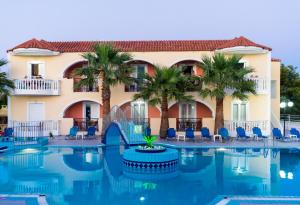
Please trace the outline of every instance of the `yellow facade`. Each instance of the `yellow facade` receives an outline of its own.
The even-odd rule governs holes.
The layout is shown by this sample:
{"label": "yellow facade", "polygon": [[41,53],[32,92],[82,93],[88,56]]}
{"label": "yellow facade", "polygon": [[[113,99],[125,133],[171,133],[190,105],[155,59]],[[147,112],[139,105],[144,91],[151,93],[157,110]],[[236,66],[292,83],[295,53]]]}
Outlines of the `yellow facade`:
{"label": "yellow facade", "polygon": [[[45,108],[45,120],[59,121],[59,130],[58,134],[67,134],[74,121],[69,118],[64,118],[64,113],[68,107],[77,102],[85,101],[89,101],[97,103],[101,105],[101,90],[98,92],[73,92],[73,79],[64,78],[64,72],[72,65],[83,60],[82,53],[78,52],[74,53],[63,53],[53,56],[36,56],[32,55],[26,56],[15,55],[12,51],[8,52],[9,68],[9,76],[13,79],[24,79],[27,74],[28,62],[41,62],[45,65],[44,70],[44,79],[60,80],[60,94],[53,96],[27,95],[12,95],[9,100],[9,107],[8,111],[9,121],[28,121],[28,103],[33,102],[39,102],[44,104]],[[265,132],[269,133],[272,121],[272,114],[278,121],[280,114],[280,110],[279,106],[280,100],[280,62],[271,62],[271,51],[264,50],[264,52],[247,54],[243,54],[243,62],[255,70],[253,76],[264,79],[268,85],[265,89],[265,93],[254,95],[250,95],[247,104],[247,122],[262,121],[266,123]],[[215,51],[192,51],[170,52],[131,52],[133,59],[146,62],[150,64],[155,64],[167,66],[171,66],[181,61],[187,60],[191,60],[200,62],[204,55],[210,56],[214,55]],[[124,92],[124,85],[117,85],[111,89],[111,106],[117,105],[120,106],[127,102],[131,102],[134,92]],[[214,126],[215,100],[209,98],[205,99],[199,97],[197,93],[193,93],[194,99],[208,107],[212,113],[212,117],[202,118],[202,126],[206,126],[213,130]],[[232,111],[234,102],[240,102],[227,96],[224,102],[224,119],[229,122],[233,120]],[[158,134],[160,123],[160,117],[150,118],[151,129],[154,134]],[[271,98],[271,79],[276,89],[276,94]],[[170,118],[170,127],[176,127],[176,118]],[[101,127],[101,118],[98,123]],[[170,105],[175,103],[170,101]]]}

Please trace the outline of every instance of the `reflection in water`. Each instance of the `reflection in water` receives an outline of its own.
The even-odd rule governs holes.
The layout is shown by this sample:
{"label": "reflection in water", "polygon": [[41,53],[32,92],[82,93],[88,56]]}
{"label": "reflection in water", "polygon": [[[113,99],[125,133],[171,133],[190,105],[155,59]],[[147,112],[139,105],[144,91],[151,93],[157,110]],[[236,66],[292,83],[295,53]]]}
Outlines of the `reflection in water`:
{"label": "reflection in water", "polygon": [[172,178],[161,180],[157,176],[151,179],[142,177],[135,179],[124,176],[122,168],[122,147],[107,147],[106,149],[86,148],[69,148],[38,150],[38,152],[18,152],[14,154],[9,154],[0,157],[0,193],[35,193],[46,194],[49,205],[64,204],[68,205],[111,204],[162,204],[185,205],[207,204],[218,195],[300,195],[299,185],[300,181],[300,154],[299,150],[241,149],[181,149],[180,153],[179,176]]}
{"label": "reflection in water", "polygon": [[64,163],[69,167],[75,170],[80,171],[89,171],[98,170],[102,168],[102,158],[101,158],[99,153],[98,152],[98,148],[73,148],[73,153],[71,154],[64,154],[63,157]]}

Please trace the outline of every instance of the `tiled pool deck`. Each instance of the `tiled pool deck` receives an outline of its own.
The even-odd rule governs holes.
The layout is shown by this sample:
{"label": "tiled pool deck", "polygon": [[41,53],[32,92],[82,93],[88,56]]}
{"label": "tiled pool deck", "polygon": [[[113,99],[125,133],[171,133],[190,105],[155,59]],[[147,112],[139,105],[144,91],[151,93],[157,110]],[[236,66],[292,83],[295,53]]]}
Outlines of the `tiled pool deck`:
{"label": "tiled pool deck", "polygon": [[[268,139],[269,140],[261,141],[248,140],[246,141],[238,141],[236,140],[224,142],[224,143],[217,141],[216,142],[204,140],[190,141],[165,140],[159,140],[155,143],[170,147],[179,148],[190,148],[213,147],[233,147],[231,148],[239,147],[250,148],[254,147],[263,148],[300,148],[300,141],[281,142],[276,140]],[[80,140],[82,139],[74,140],[65,140],[64,137],[56,137],[55,139],[49,140],[48,146],[52,146],[56,147],[57,146],[61,147],[66,146],[105,146],[101,142],[101,138],[90,140]]]}

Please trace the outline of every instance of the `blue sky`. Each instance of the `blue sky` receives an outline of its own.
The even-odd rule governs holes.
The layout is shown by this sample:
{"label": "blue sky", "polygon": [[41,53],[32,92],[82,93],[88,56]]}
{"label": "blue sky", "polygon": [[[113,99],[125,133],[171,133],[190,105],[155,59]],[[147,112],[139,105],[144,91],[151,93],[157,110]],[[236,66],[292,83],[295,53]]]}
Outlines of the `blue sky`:
{"label": "blue sky", "polygon": [[294,0],[222,0],[107,0],[12,0],[1,1],[1,8],[0,17],[1,21],[0,42],[0,58],[5,58],[7,49],[34,37],[36,38],[54,41],[63,40],[143,40],[172,39],[228,39],[242,35],[256,42],[269,46],[273,48],[272,56],[283,60],[284,64],[290,64],[300,67],[300,0]]}

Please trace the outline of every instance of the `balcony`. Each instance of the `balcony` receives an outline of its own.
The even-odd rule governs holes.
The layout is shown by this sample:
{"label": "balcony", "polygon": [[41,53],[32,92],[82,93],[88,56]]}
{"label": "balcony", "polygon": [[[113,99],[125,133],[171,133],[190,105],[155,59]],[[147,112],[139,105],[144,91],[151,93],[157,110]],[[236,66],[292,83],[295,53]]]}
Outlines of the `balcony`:
{"label": "balcony", "polygon": [[37,79],[18,79],[13,81],[15,84],[14,95],[31,95],[50,96],[56,96],[60,95],[60,81],[58,80]]}
{"label": "balcony", "polygon": [[269,84],[266,78],[262,78],[253,77],[249,78],[248,79],[255,82],[255,87],[257,95],[258,94],[267,94],[269,91]]}
{"label": "balcony", "polygon": [[134,83],[130,85],[125,85],[125,92],[139,92],[140,90],[140,86],[136,83]]}
{"label": "balcony", "polygon": [[[248,78],[247,79],[247,80],[252,81],[256,82],[255,83],[255,89],[257,94],[268,94],[269,90],[269,83],[267,79],[266,78],[250,77]],[[231,94],[233,93],[233,89],[229,88],[226,88],[226,93]]]}
{"label": "balcony", "polygon": [[259,121],[241,121],[225,120],[224,123],[224,127],[227,128],[231,136],[235,137],[236,135],[236,129],[237,127],[241,127],[245,129],[245,130],[248,134],[252,133],[252,128],[254,127],[258,127],[261,129],[263,134],[267,134],[269,129],[269,121],[265,120]]}
{"label": "balcony", "polygon": [[73,78],[73,92],[99,92],[99,88],[98,81],[95,82],[94,85],[91,86],[83,85],[79,87],[76,86],[76,84],[78,84],[80,80],[83,80],[80,78]]}
{"label": "balcony", "polygon": [[201,129],[202,125],[202,118],[176,118],[176,130],[179,131],[184,131],[188,128],[192,128],[196,131],[199,131]]}

